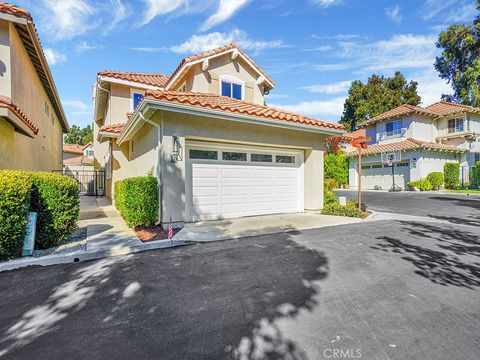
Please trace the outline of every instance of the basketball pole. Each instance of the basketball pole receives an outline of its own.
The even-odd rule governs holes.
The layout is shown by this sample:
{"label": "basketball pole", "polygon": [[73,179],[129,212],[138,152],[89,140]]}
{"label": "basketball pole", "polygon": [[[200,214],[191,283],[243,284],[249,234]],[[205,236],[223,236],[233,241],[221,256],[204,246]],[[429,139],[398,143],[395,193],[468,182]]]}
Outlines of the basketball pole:
{"label": "basketball pole", "polygon": [[392,175],[393,183],[392,190],[394,193],[396,188],[395,181],[395,173],[394,169],[395,165],[395,162],[392,162],[391,167],[392,165]]}
{"label": "basketball pole", "polygon": [[358,155],[358,171],[359,175],[358,184],[358,206],[359,210],[361,210],[362,192],[361,193],[362,180],[361,182],[362,174],[362,156],[361,151],[362,153],[362,149],[360,146],[358,149],[357,147]]}

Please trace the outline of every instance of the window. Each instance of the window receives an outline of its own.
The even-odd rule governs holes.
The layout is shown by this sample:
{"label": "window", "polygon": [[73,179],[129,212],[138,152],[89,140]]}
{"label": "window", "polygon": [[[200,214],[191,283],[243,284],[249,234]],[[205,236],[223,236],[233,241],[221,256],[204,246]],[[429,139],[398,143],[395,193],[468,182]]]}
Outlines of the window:
{"label": "window", "polygon": [[456,118],[452,119],[449,119],[448,122],[448,133],[463,132],[464,130],[464,119],[462,118]]}
{"label": "window", "polygon": [[369,169],[372,167],[369,165],[362,165],[362,169]]}
{"label": "window", "polygon": [[407,162],[403,162],[401,163],[397,163],[396,166],[399,167],[408,167],[409,165],[409,163]]}
{"label": "window", "polygon": [[246,153],[234,152],[223,152],[222,157],[223,160],[236,161],[247,161],[247,155]]}
{"label": "window", "polygon": [[86,156],[89,157],[93,157],[94,155],[94,151],[90,149],[88,150],[86,150]]}
{"label": "window", "polygon": [[143,94],[137,93],[133,93],[133,109],[131,110],[135,110],[138,105],[143,97]]}
{"label": "window", "polygon": [[480,153],[474,153],[474,161],[475,163],[479,161],[480,161]]}
{"label": "window", "polygon": [[240,100],[242,100],[242,86],[241,84],[229,81],[222,80],[221,85],[221,95],[233,98]]}
{"label": "window", "polygon": [[401,133],[401,121],[400,120],[396,121],[390,122],[386,124],[386,130],[387,136],[400,135]]}
{"label": "window", "polygon": [[371,166],[373,168],[382,168],[382,165],[380,164],[376,164]]}
{"label": "window", "polygon": [[46,114],[47,118],[50,116],[50,111],[49,106],[47,102],[48,101],[45,101],[44,108],[45,116]]}
{"label": "window", "polygon": [[190,149],[189,154],[190,159],[194,159],[211,160],[218,160],[218,152],[216,151],[202,150],[196,150]]}
{"label": "window", "polygon": [[294,156],[278,155],[276,157],[276,163],[295,163],[295,158]]}
{"label": "window", "polygon": [[272,162],[272,155],[268,154],[253,154],[252,152],[251,157],[251,161],[254,162]]}

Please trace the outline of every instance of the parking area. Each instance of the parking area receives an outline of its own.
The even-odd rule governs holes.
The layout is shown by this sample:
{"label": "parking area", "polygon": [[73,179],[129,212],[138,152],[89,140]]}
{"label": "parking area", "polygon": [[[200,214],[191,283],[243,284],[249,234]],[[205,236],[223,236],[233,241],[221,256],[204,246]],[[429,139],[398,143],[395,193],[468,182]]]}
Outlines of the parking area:
{"label": "parking area", "polygon": [[[438,221],[377,221],[306,230],[297,230],[233,240],[198,244],[180,248],[152,251],[88,262],[39,268],[28,268],[0,273],[0,295],[0,355],[6,358],[27,359],[35,352],[37,359],[84,358],[213,359],[331,359],[335,353],[348,358],[389,359],[477,359],[480,352],[478,333],[480,326],[480,228],[473,223],[479,220],[477,200],[464,197],[433,195],[437,212],[414,210],[418,214],[436,216]],[[401,209],[419,208],[418,199],[405,196]],[[366,195],[365,199],[380,209],[389,199]],[[463,218],[465,223],[443,220],[449,207],[451,219]]]}

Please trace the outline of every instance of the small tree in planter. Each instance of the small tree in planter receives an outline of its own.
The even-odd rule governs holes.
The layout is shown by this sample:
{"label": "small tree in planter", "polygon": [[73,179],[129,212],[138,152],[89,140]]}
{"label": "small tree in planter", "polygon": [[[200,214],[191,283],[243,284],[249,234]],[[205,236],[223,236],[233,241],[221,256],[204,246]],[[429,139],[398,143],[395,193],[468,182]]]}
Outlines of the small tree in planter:
{"label": "small tree in planter", "polygon": [[444,175],[440,172],[433,172],[429,174],[428,175],[426,179],[431,183],[433,189],[435,190],[439,190],[444,184]]}
{"label": "small tree in planter", "polygon": [[459,187],[460,183],[460,167],[458,163],[446,163],[444,166],[444,177],[445,187],[448,189],[454,189]]}

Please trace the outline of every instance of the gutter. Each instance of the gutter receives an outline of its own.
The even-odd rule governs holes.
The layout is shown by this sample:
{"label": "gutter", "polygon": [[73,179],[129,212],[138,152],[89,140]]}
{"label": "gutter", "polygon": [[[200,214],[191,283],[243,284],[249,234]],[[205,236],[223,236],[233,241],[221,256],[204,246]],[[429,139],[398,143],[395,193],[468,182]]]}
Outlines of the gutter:
{"label": "gutter", "polygon": [[162,213],[163,193],[163,174],[162,170],[163,166],[162,145],[163,141],[162,142],[163,136],[163,117],[160,124],[149,119],[145,117],[143,113],[139,110],[138,114],[141,119],[151,125],[157,128],[157,168],[156,175],[158,183],[159,209],[158,207],[158,220],[155,225],[161,224],[162,216],[161,218]]}

